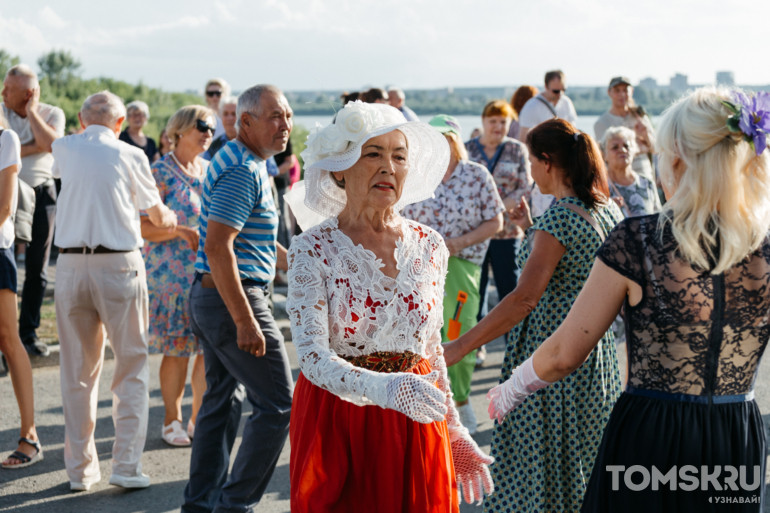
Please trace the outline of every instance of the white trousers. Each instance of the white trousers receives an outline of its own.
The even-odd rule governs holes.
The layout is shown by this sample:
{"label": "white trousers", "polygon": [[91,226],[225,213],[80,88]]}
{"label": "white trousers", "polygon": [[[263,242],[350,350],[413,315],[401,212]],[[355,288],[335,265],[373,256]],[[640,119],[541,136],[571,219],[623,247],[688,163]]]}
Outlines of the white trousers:
{"label": "white trousers", "polygon": [[101,479],[94,434],[97,412],[98,384],[104,360],[105,328],[115,356],[115,369],[111,389],[113,393],[113,419],[115,434],[112,455],[112,473],[124,476],[135,476],[141,473],[141,455],[145,445],[148,417],[148,298],[145,269],[140,250],[130,252],[89,255],[62,254],[58,257],[55,290],[55,305],[60,345],[60,375],[65,427],[64,457],[66,470],[70,481],[92,484]]}

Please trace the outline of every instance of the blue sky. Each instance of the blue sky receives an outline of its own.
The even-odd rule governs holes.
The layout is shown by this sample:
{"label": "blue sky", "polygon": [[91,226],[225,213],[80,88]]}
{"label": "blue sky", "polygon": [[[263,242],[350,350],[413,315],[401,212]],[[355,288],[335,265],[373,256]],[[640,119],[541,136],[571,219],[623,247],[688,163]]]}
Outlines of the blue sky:
{"label": "blue sky", "polygon": [[287,90],[320,89],[358,89],[365,86],[395,84],[408,89],[453,86],[503,86],[530,83],[540,86],[544,70],[563,68],[571,85],[605,85],[613,75],[625,74],[635,82],[649,75],[664,84],[676,72],[689,75],[691,83],[712,83],[717,70],[732,70],[739,84],[770,84],[767,44],[763,42],[765,21],[770,18],[770,2],[650,0],[633,2],[597,0],[475,0],[379,0],[210,0],[48,1],[0,0],[0,46],[34,66],[38,56],[52,49],[68,49],[81,61],[83,77],[106,76],[173,90],[200,90],[208,78],[221,75],[238,90],[260,82],[271,82]]}

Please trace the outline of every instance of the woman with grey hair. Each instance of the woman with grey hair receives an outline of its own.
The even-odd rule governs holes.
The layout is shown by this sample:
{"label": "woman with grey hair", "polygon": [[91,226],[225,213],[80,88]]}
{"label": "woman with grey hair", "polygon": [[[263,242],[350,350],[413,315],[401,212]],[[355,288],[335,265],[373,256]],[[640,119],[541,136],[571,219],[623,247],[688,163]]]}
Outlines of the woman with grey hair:
{"label": "woman with grey hair", "polygon": [[626,217],[632,217],[652,214],[660,211],[661,205],[656,186],[646,177],[638,174],[632,168],[635,157],[639,150],[636,140],[636,133],[627,127],[617,126],[607,129],[601,142],[601,148],[607,167],[612,199],[616,201],[623,211]]}
{"label": "woman with grey hair", "polygon": [[136,100],[131,102],[126,106],[128,127],[120,133],[119,139],[143,150],[151,164],[158,159],[158,151],[156,143],[153,139],[144,134],[143,129],[149,119],[149,109],[147,104],[142,101]]}

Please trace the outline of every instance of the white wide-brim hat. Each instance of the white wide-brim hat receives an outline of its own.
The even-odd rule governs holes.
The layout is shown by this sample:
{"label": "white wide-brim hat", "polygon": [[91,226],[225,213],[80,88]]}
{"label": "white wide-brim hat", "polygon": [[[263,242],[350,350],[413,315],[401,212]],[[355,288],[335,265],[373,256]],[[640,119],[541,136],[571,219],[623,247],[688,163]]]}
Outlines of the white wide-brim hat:
{"label": "white wide-brim hat", "polygon": [[394,207],[397,212],[407,205],[431,198],[446,172],[450,157],[449,145],[444,136],[428,124],[421,122],[407,122],[399,110],[385,104],[370,104],[358,101],[348,103],[338,113],[334,122],[326,127],[316,127],[308,137],[306,150],[301,153],[305,163],[304,188],[304,205],[324,219],[338,215],[347,204],[346,191],[338,186],[331,177],[331,172],[347,171],[360,159],[362,146],[370,139],[395,130],[401,131],[407,139],[408,153],[408,171],[403,186],[401,195]]}

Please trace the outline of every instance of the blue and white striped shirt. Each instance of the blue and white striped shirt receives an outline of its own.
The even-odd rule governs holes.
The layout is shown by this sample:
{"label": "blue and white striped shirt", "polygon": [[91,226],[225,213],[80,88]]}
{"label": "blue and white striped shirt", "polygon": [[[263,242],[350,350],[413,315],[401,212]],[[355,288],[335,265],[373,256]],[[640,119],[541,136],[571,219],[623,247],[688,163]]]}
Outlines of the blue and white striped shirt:
{"label": "blue and white striped shirt", "polygon": [[240,278],[268,283],[274,279],[276,260],[276,239],[278,219],[265,162],[240,142],[235,139],[225,144],[216,154],[209,165],[201,199],[200,240],[195,266],[196,272],[211,273],[205,250],[208,220],[212,220],[236,229],[240,232],[234,241],[234,247]]}

